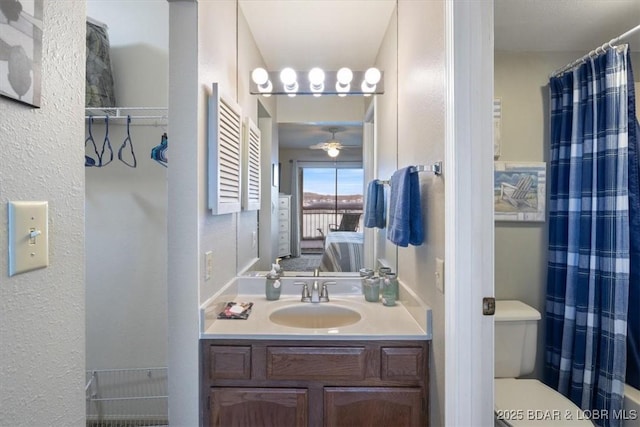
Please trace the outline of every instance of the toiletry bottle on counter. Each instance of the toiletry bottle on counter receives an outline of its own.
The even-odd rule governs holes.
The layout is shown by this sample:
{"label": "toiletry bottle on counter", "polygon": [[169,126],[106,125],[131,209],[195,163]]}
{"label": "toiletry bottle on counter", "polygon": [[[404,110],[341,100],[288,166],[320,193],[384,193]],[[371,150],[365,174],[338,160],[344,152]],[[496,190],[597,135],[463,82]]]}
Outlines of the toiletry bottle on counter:
{"label": "toiletry bottle on counter", "polygon": [[388,273],[386,276],[386,281],[387,279],[389,281],[389,285],[393,291],[395,296],[395,298],[396,302],[399,298],[399,286],[398,282],[397,275],[396,273]]}
{"label": "toiletry bottle on counter", "polygon": [[278,264],[272,264],[272,268],[270,272],[266,275],[266,282],[265,289],[266,299],[271,301],[280,299],[281,289],[281,285],[279,268]]}
{"label": "toiletry bottle on counter", "polygon": [[378,302],[380,297],[380,278],[376,276],[368,276],[370,277],[364,278],[363,285],[364,296],[366,301],[371,302]]}
{"label": "toiletry bottle on counter", "polygon": [[382,301],[383,305],[388,306],[392,306],[396,305],[397,291],[398,285],[396,275],[392,273],[388,273],[382,280]]}
{"label": "toiletry bottle on counter", "polygon": [[363,268],[359,270],[359,275],[361,279],[361,284],[362,292],[364,295],[365,289],[365,281],[366,279],[371,277],[374,275],[374,271],[371,269],[365,268]]}

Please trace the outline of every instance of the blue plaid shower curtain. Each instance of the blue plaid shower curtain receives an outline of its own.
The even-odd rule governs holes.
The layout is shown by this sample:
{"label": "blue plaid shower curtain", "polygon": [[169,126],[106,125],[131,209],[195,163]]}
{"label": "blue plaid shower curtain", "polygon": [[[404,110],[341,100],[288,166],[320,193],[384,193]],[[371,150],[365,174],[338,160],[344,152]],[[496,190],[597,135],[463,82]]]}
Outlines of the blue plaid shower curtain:
{"label": "blue plaid shower curtain", "polygon": [[549,224],[549,251],[546,306],[545,382],[567,396],[580,407],[603,415],[606,409],[608,416],[594,421],[601,426],[620,426],[620,420],[614,414],[622,414],[625,376],[629,275],[628,123],[628,46],[620,46],[587,61],[574,70],[550,79],[551,140]]}

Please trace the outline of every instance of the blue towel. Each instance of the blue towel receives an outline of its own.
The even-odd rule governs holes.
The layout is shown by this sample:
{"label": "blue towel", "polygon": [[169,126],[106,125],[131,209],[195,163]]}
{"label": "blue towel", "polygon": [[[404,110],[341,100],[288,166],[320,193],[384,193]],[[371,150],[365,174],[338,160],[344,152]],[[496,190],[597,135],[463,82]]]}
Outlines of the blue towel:
{"label": "blue towel", "polygon": [[390,241],[399,246],[406,247],[410,244],[417,246],[422,244],[424,236],[422,221],[419,178],[417,173],[411,173],[411,167],[406,167],[395,172],[391,178],[391,188],[389,200],[389,220],[387,237]]}
{"label": "blue towel", "polygon": [[382,229],[385,227],[385,211],[384,188],[383,184],[377,180],[373,180],[368,185],[364,216],[364,226],[368,228],[372,228],[376,227]]}

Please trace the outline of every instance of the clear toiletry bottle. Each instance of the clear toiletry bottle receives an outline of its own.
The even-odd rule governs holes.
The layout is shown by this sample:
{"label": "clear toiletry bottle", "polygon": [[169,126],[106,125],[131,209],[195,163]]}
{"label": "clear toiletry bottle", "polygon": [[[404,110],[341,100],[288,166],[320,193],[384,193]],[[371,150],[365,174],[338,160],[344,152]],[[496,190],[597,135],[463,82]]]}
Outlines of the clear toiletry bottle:
{"label": "clear toiletry bottle", "polygon": [[380,267],[378,271],[379,275],[381,278],[382,279],[388,274],[392,272],[392,269],[389,267]]}
{"label": "clear toiletry bottle", "polygon": [[371,277],[374,275],[374,271],[371,269],[365,268],[363,268],[359,270],[359,275],[361,279],[361,284],[362,292],[364,295],[365,287],[365,281],[366,279]]}
{"label": "clear toiletry bottle", "polygon": [[397,280],[394,273],[388,273],[382,280],[382,301],[383,305],[388,306],[392,306],[396,305],[397,284]]}
{"label": "clear toiletry bottle", "polygon": [[378,302],[380,297],[380,278],[377,276],[371,276],[364,279],[363,286],[364,295],[366,301],[371,302]]}
{"label": "clear toiletry bottle", "polygon": [[266,275],[266,282],[265,289],[266,299],[271,301],[280,299],[281,289],[281,285],[279,267],[277,264],[272,264],[272,268],[270,272]]}
{"label": "clear toiletry bottle", "polygon": [[400,300],[399,299],[399,285],[396,273],[389,273],[385,276],[387,281],[388,279],[389,285],[394,292],[396,301]]}

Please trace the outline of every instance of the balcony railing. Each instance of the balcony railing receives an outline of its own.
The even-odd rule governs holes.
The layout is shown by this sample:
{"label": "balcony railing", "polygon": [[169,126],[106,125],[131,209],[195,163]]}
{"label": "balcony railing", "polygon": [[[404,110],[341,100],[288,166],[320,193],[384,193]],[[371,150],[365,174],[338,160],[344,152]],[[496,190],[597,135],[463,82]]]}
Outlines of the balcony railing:
{"label": "balcony railing", "polygon": [[[319,227],[326,235],[329,229],[329,225],[336,227],[340,223],[343,213],[363,213],[362,207],[360,206],[355,209],[339,209],[338,211],[326,209],[311,209],[303,208],[302,213],[302,239],[320,239],[323,237],[318,230]],[[358,230],[359,231],[363,231],[363,218],[361,215]]]}

